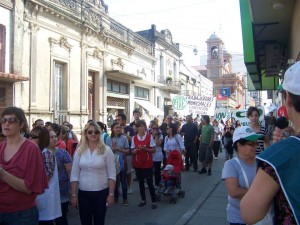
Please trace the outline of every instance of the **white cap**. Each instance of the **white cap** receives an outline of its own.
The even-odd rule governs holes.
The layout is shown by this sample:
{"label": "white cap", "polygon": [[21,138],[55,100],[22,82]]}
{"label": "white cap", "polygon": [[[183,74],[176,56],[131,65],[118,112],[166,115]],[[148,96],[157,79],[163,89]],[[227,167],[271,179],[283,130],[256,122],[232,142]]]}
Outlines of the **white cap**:
{"label": "white cap", "polygon": [[241,139],[244,139],[248,141],[255,141],[259,139],[259,138],[265,136],[261,134],[256,134],[256,132],[252,130],[249,126],[243,126],[238,128],[234,131],[233,138],[233,143]]}
{"label": "white cap", "polygon": [[174,166],[170,164],[166,165],[167,166],[163,169],[166,170],[174,170]]}
{"label": "white cap", "polygon": [[293,65],[285,72],[284,77],[283,86],[282,84],[283,89],[292,94],[300,96],[300,61],[298,62],[297,62]]}

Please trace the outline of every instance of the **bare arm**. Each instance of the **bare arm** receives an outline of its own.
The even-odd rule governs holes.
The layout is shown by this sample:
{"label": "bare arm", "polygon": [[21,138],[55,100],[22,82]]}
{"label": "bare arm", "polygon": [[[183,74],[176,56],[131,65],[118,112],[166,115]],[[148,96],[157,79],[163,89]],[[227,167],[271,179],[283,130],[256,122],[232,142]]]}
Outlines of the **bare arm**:
{"label": "bare arm", "polygon": [[8,184],[13,188],[18,191],[28,194],[29,194],[33,193],[26,187],[25,182],[24,180],[17,177],[4,170],[0,164],[0,179],[2,180]]}
{"label": "bare arm", "polygon": [[72,163],[66,163],[65,162],[64,167],[67,173],[69,178],[70,178],[70,176],[72,168]]}
{"label": "bare arm", "polygon": [[242,199],[243,196],[247,193],[248,189],[242,188],[239,186],[238,179],[235,177],[229,177],[231,178],[226,178],[225,181],[226,187],[230,196],[233,198]]}
{"label": "bare arm", "polygon": [[249,190],[242,199],[240,204],[241,212],[242,217],[245,223],[249,224],[253,224],[261,220],[266,215],[270,205],[274,197],[278,191],[280,187],[279,186],[272,177],[271,177],[265,172],[260,168],[259,168],[255,178]]}
{"label": "bare arm", "polygon": [[108,206],[112,206],[114,202],[114,197],[115,181],[112,179],[108,179],[109,194],[107,198],[107,202]]}

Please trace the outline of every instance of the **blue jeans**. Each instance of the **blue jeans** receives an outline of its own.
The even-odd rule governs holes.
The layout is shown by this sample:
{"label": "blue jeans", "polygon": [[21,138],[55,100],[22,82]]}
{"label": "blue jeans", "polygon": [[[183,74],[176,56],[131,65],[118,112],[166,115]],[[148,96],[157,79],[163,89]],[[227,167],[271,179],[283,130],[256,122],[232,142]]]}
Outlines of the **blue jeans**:
{"label": "blue jeans", "polygon": [[114,195],[115,200],[118,200],[119,196],[119,188],[121,182],[122,190],[122,194],[123,200],[127,200],[127,185],[126,174],[126,170],[124,169],[125,170],[121,170],[120,172],[117,176],[115,188]]}
{"label": "blue jeans", "polygon": [[16,212],[8,213],[1,213],[0,211],[0,225],[38,225],[39,221],[39,216],[37,207],[36,206],[29,209],[24,210]]}

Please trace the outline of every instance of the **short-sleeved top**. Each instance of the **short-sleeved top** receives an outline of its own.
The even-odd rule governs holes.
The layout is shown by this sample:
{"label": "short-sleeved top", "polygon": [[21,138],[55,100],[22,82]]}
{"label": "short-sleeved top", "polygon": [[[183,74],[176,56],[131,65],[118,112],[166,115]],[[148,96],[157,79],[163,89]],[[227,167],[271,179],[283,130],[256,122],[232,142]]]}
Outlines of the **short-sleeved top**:
{"label": "short-sleeved top", "polygon": [[[241,188],[247,188],[245,180],[242,171],[241,167],[235,159],[232,159],[225,162],[222,172],[222,179],[224,180],[227,178],[236,178],[238,179],[238,183]],[[236,198],[232,198],[229,194],[228,196],[227,214],[227,218],[228,222],[233,223],[241,223],[243,224],[246,223],[242,220],[240,210],[240,199]],[[251,165],[248,164],[244,161],[237,157],[246,174],[248,179],[249,185],[251,185],[253,181],[256,174],[256,162],[255,162]]]}
{"label": "short-sleeved top", "polygon": [[36,205],[35,199],[38,194],[42,194],[47,187],[48,189],[48,184],[43,160],[41,151],[37,145],[30,140],[26,139],[22,144],[20,148],[12,158],[8,161],[4,161],[4,150],[6,146],[7,142],[6,140],[0,143],[0,163],[4,170],[5,170],[12,175],[24,180],[26,187],[32,192],[30,195],[16,190],[9,185],[7,183],[0,179],[0,213],[7,213],[20,211],[32,208]]}
{"label": "short-sleeved top", "polygon": [[214,128],[214,141],[220,141],[221,140],[222,128],[219,126],[213,126]]}
{"label": "short-sleeved top", "polygon": [[[257,140],[258,142],[258,144],[256,148],[256,154],[258,154],[263,151],[264,151],[264,137],[262,137]],[[267,135],[268,131],[266,127],[262,126],[260,126],[260,131],[256,133],[258,134]]]}
{"label": "short-sleeved top", "polygon": [[193,142],[195,140],[196,136],[200,135],[198,133],[198,128],[196,124],[192,123],[187,123],[182,126],[181,133],[184,133],[184,141],[189,142]]}
{"label": "short-sleeved top", "polygon": [[65,164],[70,164],[72,163],[72,159],[70,155],[67,151],[62,149],[56,148],[55,155],[57,164],[58,172],[59,183],[60,193],[61,202],[63,203],[69,201],[70,191],[70,185],[69,176],[65,168]]}
{"label": "short-sleeved top", "polygon": [[184,142],[183,138],[178,134],[175,135],[175,136],[171,138],[171,137],[166,136],[164,140],[164,150],[168,152],[169,151],[177,150],[178,151],[181,153],[182,153],[182,150],[185,149]]}
{"label": "short-sleeved top", "polygon": [[[153,153],[153,161],[157,162],[162,161],[163,161],[163,157],[162,148],[161,146],[156,146],[156,152]],[[158,138],[159,140],[163,140],[163,136],[161,133]],[[153,137],[151,134],[151,139],[153,139],[154,139],[155,143],[156,142],[155,138],[153,138]]]}
{"label": "short-sleeved top", "polygon": [[210,124],[206,124],[208,125],[204,125],[202,126],[201,135],[201,144],[210,144],[211,142],[211,137],[214,136],[214,129],[212,125]]}
{"label": "short-sleeved top", "polygon": [[[131,145],[131,149],[135,149],[136,148],[135,146],[134,139],[137,138],[139,139],[137,140],[143,141],[145,140],[148,133],[147,132],[143,135],[145,136],[140,137],[138,134],[133,137],[132,140]],[[156,144],[153,138],[151,139],[150,140],[150,146],[151,148],[156,146]]]}
{"label": "short-sleeved top", "polygon": [[[123,135],[118,136],[120,137],[113,137],[113,139],[110,135],[107,139],[107,143],[106,141],[107,146],[109,146],[112,150],[113,148],[113,143],[117,142],[117,147],[123,149],[129,149],[129,146],[127,137]],[[115,154],[120,155],[124,155],[124,153],[122,152],[116,151]]]}

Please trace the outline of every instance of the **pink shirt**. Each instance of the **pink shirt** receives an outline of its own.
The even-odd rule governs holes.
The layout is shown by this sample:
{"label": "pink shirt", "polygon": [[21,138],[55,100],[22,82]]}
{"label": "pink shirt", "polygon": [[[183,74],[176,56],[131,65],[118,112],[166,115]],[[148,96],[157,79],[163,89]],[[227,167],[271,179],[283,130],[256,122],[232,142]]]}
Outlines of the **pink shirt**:
{"label": "pink shirt", "polygon": [[4,161],[4,150],[8,142],[4,141],[0,143],[0,163],[5,170],[12,175],[24,180],[26,186],[32,193],[28,195],[28,194],[18,191],[13,188],[1,179],[0,180],[0,213],[4,213],[15,212],[31,208],[36,205],[35,199],[37,194],[42,194],[45,188],[48,188],[48,184],[41,152],[38,146],[30,140],[26,139],[20,147],[20,148],[12,158],[8,161]]}

